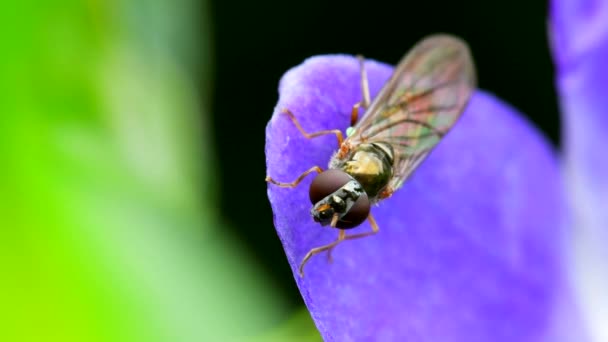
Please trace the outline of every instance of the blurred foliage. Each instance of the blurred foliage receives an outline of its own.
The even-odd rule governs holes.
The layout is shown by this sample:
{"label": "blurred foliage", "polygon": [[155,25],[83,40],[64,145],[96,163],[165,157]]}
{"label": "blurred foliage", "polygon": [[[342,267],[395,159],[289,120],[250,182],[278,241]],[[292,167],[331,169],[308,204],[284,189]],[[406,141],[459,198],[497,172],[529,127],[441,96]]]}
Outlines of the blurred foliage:
{"label": "blurred foliage", "polygon": [[214,201],[214,170],[206,123],[208,93],[212,83],[209,73],[211,62],[208,15],[203,3],[192,0],[82,1],[5,1],[0,7],[0,38],[3,43],[0,64],[0,151],[3,161],[0,173],[1,212],[0,341],[219,341],[231,336],[261,334],[276,325],[286,315],[282,299],[273,295],[273,285],[267,282],[247,253],[222,228]]}
{"label": "blurred foliage", "polygon": [[257,336],[247,342],[283,342],[287,341],[292,342],[319,342],[323,341],[321,336],[315,326],[310,314],[306,308],[302,308],[284,322],[278,327],[267,333]]}

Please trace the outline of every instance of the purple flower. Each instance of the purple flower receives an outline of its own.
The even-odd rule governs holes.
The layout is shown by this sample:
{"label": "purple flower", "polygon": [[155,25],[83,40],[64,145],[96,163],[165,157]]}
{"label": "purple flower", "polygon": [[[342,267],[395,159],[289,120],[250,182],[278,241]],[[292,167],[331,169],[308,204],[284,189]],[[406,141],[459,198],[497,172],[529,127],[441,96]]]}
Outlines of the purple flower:
{"label": "purple flower", "polygon": [[573,257],[574,273],[579,296],[579,303],[583,306],[592,337],[597,341],[608,341],[608,254],[606,245],[608,238],[608,144],[608,1],[594,0],[561,0],[552,2],[551,13],[551,37],[557,70],[557,85],[560,96],[564,124],[565,156],[564,175],[568,186],[570,203],[575,230],[571,238],[574,248],[569,252]]}
{"label": "purple flower", "polygon": [[[311,219],[308,188],[314,176],[310,175],[293,190],[269,185],[268,190],[276,228],[304,300],[325,341],[519,341],[585,341],[577,303],[572,290],[566,265],[568,234],[573,222],[568,216],[570,204],[562,186],[563,172],[560,158],[540,133],[514,109],[486,92],[479,90],[473,96],[462,118],[400,190],[372,210],[380,228],[378,235],[341,243],[333,252],[334,261],[330,264],[324,254],[314,256],[306,266],[304,279],[298,276],[298,265],[310,249],[336,240],[337,230],[320,226]],[[338,147],[335,137],[331,135],[310,139],[303,137],[287,116],[280,114],[282,108],[290,109],[308,132],[337,128],[343,131],[349,126],[351,106],[361,98],[358,61],[350,55],[314,56],[286,73],[280,82],[280,98],[266,132],[267,174],[277,180],[289,182],[314,165],[326,168],[330,157]],[[564,0],[554,4],[553,29],[567,129],[567,161],[580,204],[598,195],[602,206],[608,203],[608,164],[596,144],[607,145],[608,116],[602,118],[600,113],[608,111],[608,97],[602,95],[608,72],[601,64],[608,56],[608,27],[602,34],[579,32],[583,15],[588,27],[589,9],[561,9],[576,0]],[[392,66],[368,60],[366,65],[373,97],[392,73]],[[598,236],[608,233],[600,230],[600,222],[607,222],[604,212],[590,218]],[[348,233],[370,231],[369,223],[364,224]],[[607,15],[591,18],[598,22],[608,22]]]}

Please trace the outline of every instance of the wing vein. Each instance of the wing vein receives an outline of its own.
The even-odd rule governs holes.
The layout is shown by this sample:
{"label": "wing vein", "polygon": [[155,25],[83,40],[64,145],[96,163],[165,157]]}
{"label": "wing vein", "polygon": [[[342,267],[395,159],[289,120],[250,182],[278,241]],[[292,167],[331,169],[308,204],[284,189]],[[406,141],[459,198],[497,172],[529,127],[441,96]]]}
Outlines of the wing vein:
{"label": "wing vein", "polygon": [[387,125],[376,127],[376,129],[370,132],[366,132],[364,139],[368,139],[373,137],[382,132],[399,125],[405,123],[409,123],[419,125],[433,131],[431,132],[440,137],[443,136],[444,133],[438,130],[430,124],[425,122],[410,118],[405,118],[403,119],[388,123]]}

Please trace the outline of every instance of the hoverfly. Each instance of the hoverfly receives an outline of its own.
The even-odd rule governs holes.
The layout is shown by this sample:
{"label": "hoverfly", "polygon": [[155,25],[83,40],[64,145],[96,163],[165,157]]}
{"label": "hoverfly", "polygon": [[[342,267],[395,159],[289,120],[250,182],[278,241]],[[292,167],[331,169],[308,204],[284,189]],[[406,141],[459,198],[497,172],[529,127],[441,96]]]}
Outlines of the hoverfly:
{"label": "hoverfly", "polygon": [[[302,278],[304,265],[314,255],[327,251],[330,259],[332,249],[343,241],[360,238],[375,234],[380,230],[370,211],[371,205],[389,197],[401,186],[457,121],[467,104],[476,86],[474,66],[468,46],[460,39],[449,35],[440,34],[430,36],[417,43],[402,59],[392,75],[376,97],[371,102],[364,59],[359,55],[361,79],[362,100],[352,106],[351,125],[347,130],[347,138],[337,129],[308,133],[303,129],[293,113],[286,108],[281,112],[288,116],[304,137],[308,139],[333,133],[337,138],[340,147],[331,158],[327,171],[316,165],[290,183],[282,183],[266,176],[266,181],[281,187],[294,188],[310,173],[318,172],[309,189],[309,196],[313,206],[311,213],[314,220],[324,226],[328,225],[339,230],[338,238],[333,242],[310,250],[300,263],[299,272]],[[347,235],[345,231],[363,223],[367,218],[373,230],[364,233]],[[367,109],[363,118],[358,121],[360,107]]]}

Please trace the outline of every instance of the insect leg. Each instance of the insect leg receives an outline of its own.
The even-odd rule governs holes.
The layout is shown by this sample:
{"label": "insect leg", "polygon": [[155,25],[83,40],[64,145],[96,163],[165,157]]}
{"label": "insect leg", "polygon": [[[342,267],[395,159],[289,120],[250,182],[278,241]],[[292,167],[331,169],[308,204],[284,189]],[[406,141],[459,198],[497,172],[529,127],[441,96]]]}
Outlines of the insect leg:
{"label": "insect leg", "polygon": [[323,246],[311,249],[305,256],[302,261],[300,265],[299,270],[300,277],[304,277],[304,273],[303,270],[305,265],[311,257],[315,255],[325,251],[330,250],[344,240],[346,235],[345,234],[345,230],[340,229],[338,239],[331,243]]}
{"label": "insect leg", "polygon": [[[368,219],[372,228],[372,232],[368,232],[350,235],[346,235],[341,239],[344,240],[349,240],[356,239],[368,236],[373,235],[379,232],[379,228],[376,222],[371,213],[370,213],[368,217]],[[334,246],[328,250],[328,258],[331,262],[332,259],[331,254]]]}
{"label": "insect leg", "polygon": [[356,103],[355,103],[352,108],[351,115],[351,126],[349,127],[354,127],[358,120],[359,112],[359,108],[363,105],[361,101]]}
{"label": "insect leg", "polygon": [[309,139],[315,137],[323,135],[331,134],[335,134],[339,144],[341,146],[344,139],[341,131],[337,129],[329,130],[324,130],[312,133],[308,133],[303,129],[293,113],[287,109],[283,109],[281,113],[288,115],[291,120],[297,128],[305,137]]}
{"label": "insect leg", "polygon": [[[311,257],[322,252],[327,251],[329,254],[333,248],[343,241],[348,240],[356,239],[368,236],[375,234],[379,232],[379,228],[376,222],[371,213],[370,212],[368,219],[372,227],[372,231],[364,233],[350,235],[346,235],[346,231],[342,229],[339,230],[339,235],[337,239],[333,242],[329,244],[319,247],[311,249],[306,255],[302,261],[299,268],[299,273],[302,278],[304,275],[303,270],[304,266]],[[327,256],[331,258],[330,254]]]}
{"label": "insect leg", "polygon": [[346,235],[343,240],[349,240],[356,239],[368,236],[373,235],[379,232],[379,228],[374,218],[371,213],[370,213],[368,217],[368,222],[369,220],[372,230],[373,231],[368,232],[350,235]]}
{"label": "insect leg", "polygon": [[[394,192],[394,191],[391,186],[387,186],[386,188],[382,190],[378,196],[381,199],[385,199],[391,197]],[[400,177],[398,174],[397,177]]]}
{"label": "insect leg", "polygon": [[362,55],[358,55],[357,57],[359,61],[360,65],[361,82],[362,98],[362,103],[363,107],[367,109],[371,103],[371,99],[370,95],[369,86],[367,75],[365,67],[365,60],[363,56]]}
{"label": "insect leg", "polygon": [[286,183],[278,182],[273,179],[269,176],[266,177],[265,181],[271,183],[280,187],[289,188],[293,188],[297,186],[307,175],[313,172],[321,173],[324,171],[318,166],[314,166],[300,175],[296,180],[290,183]]}
{"label": "insect leg", "polygon": [[354,127],[358,120],[360,107],[367,109],[369,106],[371,101],[370,98],[369,86],[365,66],[365,61],[363,56],[359,55],[357,57],[360,63],[361,85],[362,96],[362,100],[354,104],[352,108],[351,115],[351,127]]}

